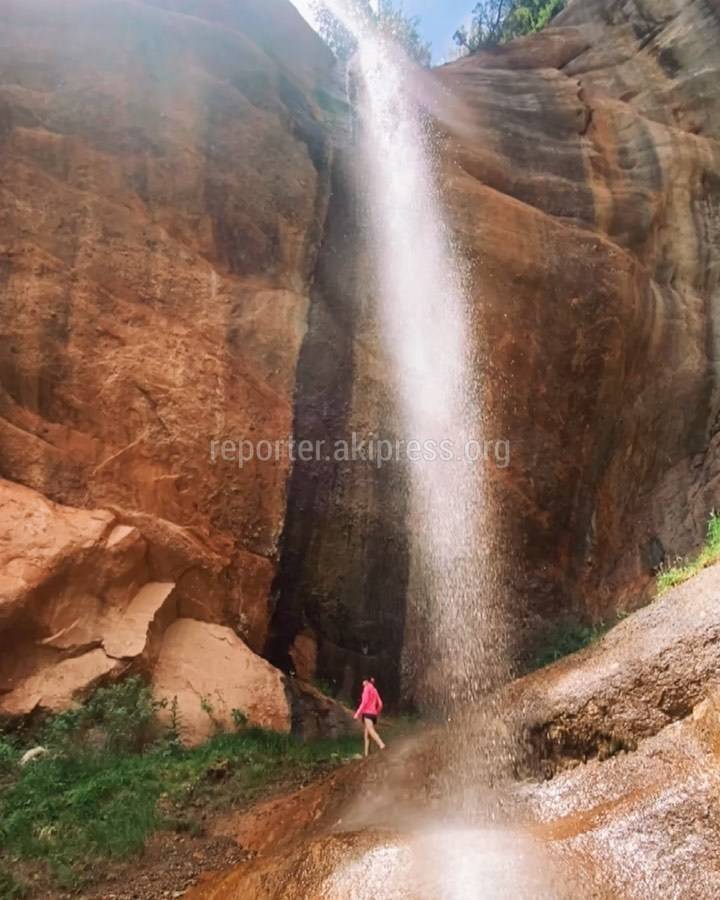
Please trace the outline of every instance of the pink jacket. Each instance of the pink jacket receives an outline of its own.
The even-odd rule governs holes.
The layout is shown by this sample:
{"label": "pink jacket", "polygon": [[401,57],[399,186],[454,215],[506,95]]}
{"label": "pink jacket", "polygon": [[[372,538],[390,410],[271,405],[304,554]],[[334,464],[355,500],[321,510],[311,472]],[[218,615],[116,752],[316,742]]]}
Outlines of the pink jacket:
{"label": "pink jacket", "polygon": [[358,718],[364,715],[379,715],[383,707],[383,703],[377,690],[372,683],[367,682],[364,686],[360,703],[354,717]]}

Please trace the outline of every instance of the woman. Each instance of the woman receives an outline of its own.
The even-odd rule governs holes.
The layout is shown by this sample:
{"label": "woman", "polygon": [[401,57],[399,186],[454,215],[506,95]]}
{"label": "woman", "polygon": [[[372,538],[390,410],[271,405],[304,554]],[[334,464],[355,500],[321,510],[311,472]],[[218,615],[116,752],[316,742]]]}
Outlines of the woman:
{"label": "woman", "polygon": [[364,754],[366,758],[369,753],[369,743],[371,737],[382,751],[386,746],[376,731],[375,726],[383,706],[382,700],[375,686],[375,679],[371,678],[363,681],[363,691],[359,706],[354,715],[355,720],[362,717],[364,728]]}

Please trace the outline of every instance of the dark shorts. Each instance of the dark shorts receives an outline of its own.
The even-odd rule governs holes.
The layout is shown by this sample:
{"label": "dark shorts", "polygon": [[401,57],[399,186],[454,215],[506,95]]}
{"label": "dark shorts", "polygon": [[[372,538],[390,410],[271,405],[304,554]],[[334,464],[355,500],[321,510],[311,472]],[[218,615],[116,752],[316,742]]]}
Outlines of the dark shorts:
{"label": "dark shorts", "polygon": [[362,720],[368,720],[372,722],[373,724],[377,724],[377,715],[367,714],[363,714],[362,718],[364,719]]}

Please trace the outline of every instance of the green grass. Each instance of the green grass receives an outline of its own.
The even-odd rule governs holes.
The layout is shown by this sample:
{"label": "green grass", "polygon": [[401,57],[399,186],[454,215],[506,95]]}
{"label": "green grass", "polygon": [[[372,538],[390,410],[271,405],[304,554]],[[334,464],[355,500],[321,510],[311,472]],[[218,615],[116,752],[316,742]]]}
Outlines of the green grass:
{"label": "green grass", "polygon": [[698,555],[691,560],[678,563],[671,567],[663,569],[659,572],[656,582],[657,588],[656,595],[660,596],[668,590],[686,581],[708,566],[720,560],[720,517],[713,511],[708,522],[705,543]]}
{"label": "green grass", "polygon": [[[616,621],[609,623],[602,622],[593,626],[576,623],[566,623],[558,625],[548,636],[544,644],[530,665],[530,669],[540,668],[588,646],[606,634],[617,621],[625,617],[625,613],[619,613]],[[678,562],[674,566],[662,569],[656,577],[656,596],[660,596],[668,590],[690,579],[704,568],[720,560],[720,516],[713,512],[708,521],[705,543],[697,556],[689,560]]]}
{"label": "green grass", "polygon": [[[197,749],[183,749],[170,733],[143,746],[138,736],[147,727],[147,690],[138,681],[131,692],[119,685],[83,708],[114,708],[114,732],[111,714],[111,736],[98,747],[96,734],[91,742],[86,731],[89,722],[82,711],[62,714],[45,723],[37,737],[50,737],[51,754],[20,769],[17,764],[22,748],[15,739],[0,735],[0,898],[24,897],[22,886],[10,874],[37,861],[52,885],[75,889],[102,876],[104,863],[140,853],[151,834],[161,828],[196,833],[203,831],[200,815],[204,810],[240,806],[279,786],[301,783],[343,762],[359,751],[357,738],[301,743],[289,736],[247,728],[232,734],[219,734]],[[130,695],[140,698],[140,711],[123,709]],[[117,690],[127,693],[115,704]]]}
{"label": "green grass", "polygon": [[28,896],[28,891],[27,887],[18,882],[12,874],[4,869],[0,868],[0,897],[3,900],[17,900]]}
{"label": "green grass", "polygon": [[[558,625],[549,633],[544,643],[532,662],[530,670],[541,668],[590,645],[605,635],[616,622],[610,623],[601,622],[595,625],[586,625],[574,622],[568,623],[566,622]],[[620,615],[618,619],[624,617]]]}

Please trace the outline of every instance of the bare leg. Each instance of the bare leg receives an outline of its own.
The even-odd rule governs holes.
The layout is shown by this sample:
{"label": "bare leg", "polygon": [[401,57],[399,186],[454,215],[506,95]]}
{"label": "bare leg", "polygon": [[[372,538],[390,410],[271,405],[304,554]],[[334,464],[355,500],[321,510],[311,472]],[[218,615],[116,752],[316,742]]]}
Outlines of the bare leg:
{"label": "bare leg", "polygon": [[370,736],[369,732],[369,728],[373,724],[368,720],[363,718],[364,732],[364,756],[367,757],[369,753],[369,740]]}
{"label": "bare leg", "polygon": [[379,736],[373,724],[370,720],[366,720],[365,724],[366,726],[366,743],[367,741],[367,733],[371,737],[374,742],[378,745],[380,749],[385,749],[385,744]]}

